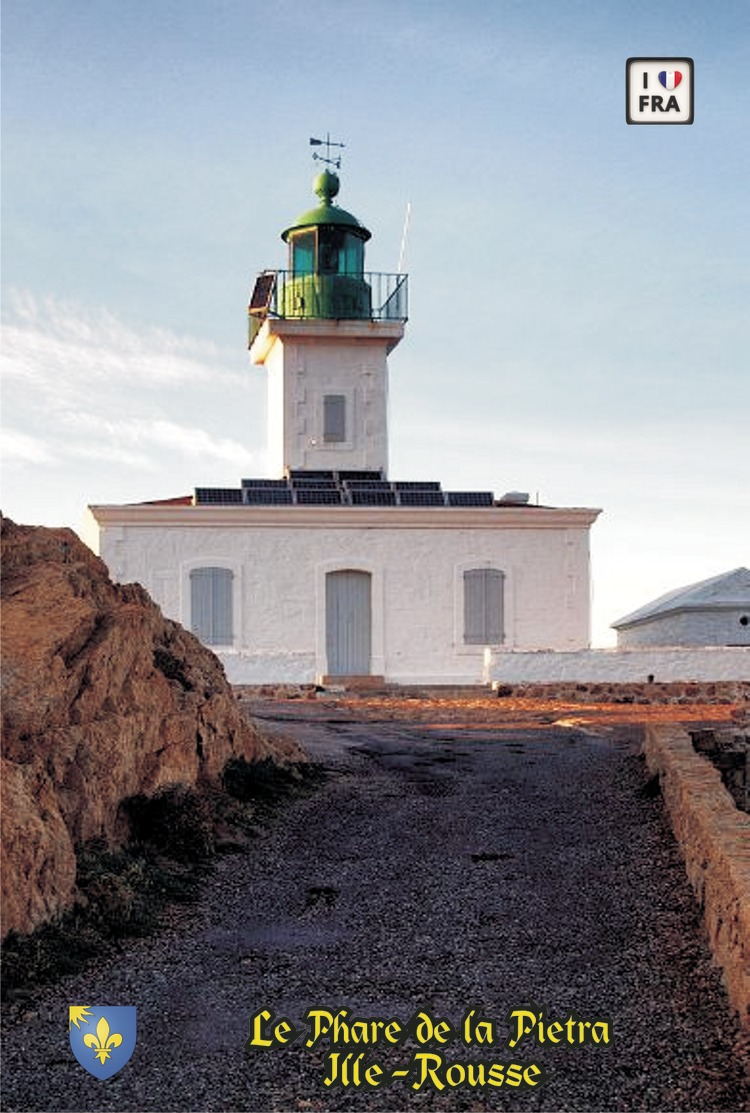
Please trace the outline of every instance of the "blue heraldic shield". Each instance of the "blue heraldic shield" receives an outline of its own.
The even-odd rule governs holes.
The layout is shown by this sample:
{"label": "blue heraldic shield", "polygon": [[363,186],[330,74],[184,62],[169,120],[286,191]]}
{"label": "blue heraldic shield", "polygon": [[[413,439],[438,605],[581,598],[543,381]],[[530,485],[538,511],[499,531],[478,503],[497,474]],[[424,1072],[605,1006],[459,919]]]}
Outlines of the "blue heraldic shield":
{"label": "blue heraldic shield", "polygon": [[136,1042],[136,1006],[69,1006],[69,1032],[71,1049],[78,1062],[92,1075],[102,1080],[112,1077],[122,1069],[132,1056]]}

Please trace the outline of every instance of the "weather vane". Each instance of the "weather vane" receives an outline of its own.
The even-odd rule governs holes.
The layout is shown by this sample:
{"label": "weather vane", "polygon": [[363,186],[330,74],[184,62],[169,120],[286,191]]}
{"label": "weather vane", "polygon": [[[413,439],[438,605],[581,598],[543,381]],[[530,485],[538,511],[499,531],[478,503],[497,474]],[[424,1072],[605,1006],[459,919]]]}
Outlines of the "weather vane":
{"label": "weather vane", "polygon": [[325,145],[326,149],[326,156],[313,151],[313,159],[322,161],[329,165],[333,166],[339,170],[341,166],[341,155],[334,157],[331,156],[331,148],[344,148],[346,144],[335,142],[330,140],[330,134],[327,132],[325,140],[314,138],[309,139],[310,146],[320,146]]}

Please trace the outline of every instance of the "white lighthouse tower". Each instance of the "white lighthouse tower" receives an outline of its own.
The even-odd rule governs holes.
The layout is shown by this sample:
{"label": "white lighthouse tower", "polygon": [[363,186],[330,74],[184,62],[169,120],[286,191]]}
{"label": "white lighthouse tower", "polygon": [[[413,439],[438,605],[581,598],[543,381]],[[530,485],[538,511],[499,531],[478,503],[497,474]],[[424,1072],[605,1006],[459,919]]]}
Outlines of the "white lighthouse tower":
{"label": "white lighthouse tower", "polygon": [[268,372],[268,451],[272,471],[280,477],[302,472],[367,472],[385,479],[388,469],[388,355],[402,338],[407,314],[407,276],[365,272],[363,248],[371,233],[352,215],[334,202],[339,190],[339,176],[327,167],[315,178],[314,189],[320,204],[300,216],[282,235],[289,251],[287,271],[264,271],[256,281],[250,305],[250,350],[253,363],[264,365]]}
{"label": "white lighthouse tower", "polygon": [[502,677],[506,654],[542,650],[577,650],[587,646],[589,622],[589,532],[598,510],[533,506],[522,493],[496,498],[489,486],[471,490],[444,490],[438,477],[388,474],[388,355],[403,337],[408,312],[406,276],[365,271],[365,247],[371,232],[335,202],[339,187],[337,160],[329,159],[314,184],[319,203],[280,234],[288,247],[287,270],[264,270],[255,282],[250,305],[250,356],[267,371],[271,475],[245,477],[229,487],[195,487],[194,492],[143,504],[91,506],[91,542],[119,581],[143,583],[167,614],[181,622],[219,655],[234,684],[292,683],[443,684],[481,683],[493,670]]}

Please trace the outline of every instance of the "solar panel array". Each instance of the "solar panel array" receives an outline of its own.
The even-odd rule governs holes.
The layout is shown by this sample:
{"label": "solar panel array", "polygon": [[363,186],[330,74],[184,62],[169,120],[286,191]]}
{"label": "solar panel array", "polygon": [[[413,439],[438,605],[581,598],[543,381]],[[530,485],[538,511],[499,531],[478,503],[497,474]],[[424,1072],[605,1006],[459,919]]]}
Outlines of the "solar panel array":
{"label": "solar panel array", "polygon": [[240,488],[196,488],[194,498],[195,505],[306,506],[439,507],[492,507],[495,503],[493,492],[443,492],[439,481],[388,481],[381,471],[334,471],[294,469],[283,479],[250,478],[242,479]]}

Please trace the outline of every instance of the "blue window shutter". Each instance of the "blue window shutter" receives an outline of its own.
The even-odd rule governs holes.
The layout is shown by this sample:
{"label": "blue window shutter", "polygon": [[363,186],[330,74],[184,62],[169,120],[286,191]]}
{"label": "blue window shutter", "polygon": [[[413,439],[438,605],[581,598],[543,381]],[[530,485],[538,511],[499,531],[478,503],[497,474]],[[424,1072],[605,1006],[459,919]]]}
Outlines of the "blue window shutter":
{"label": "blue window shutter", "polygon": [[206,645],[230,645],[233,640],[233,573],[229,569],[214,567],[193,569],[190,576],[191,594],[191,629]]}
{"label": "blue window shutter", "polygon": [[212,629],[211,617],[212,613],[210,569],[201,568],[193,570],[190,575],[191,601],[191,630],[203,643],[209,643]]}
{"label": "blue window shutter", "polygon": [[504,593],[504,574],[497,569],[482,568],[467,570],[464,574],[464,643],[472,645],[485,645],[500,644],[504,638],[504,617],[503,613]]}

